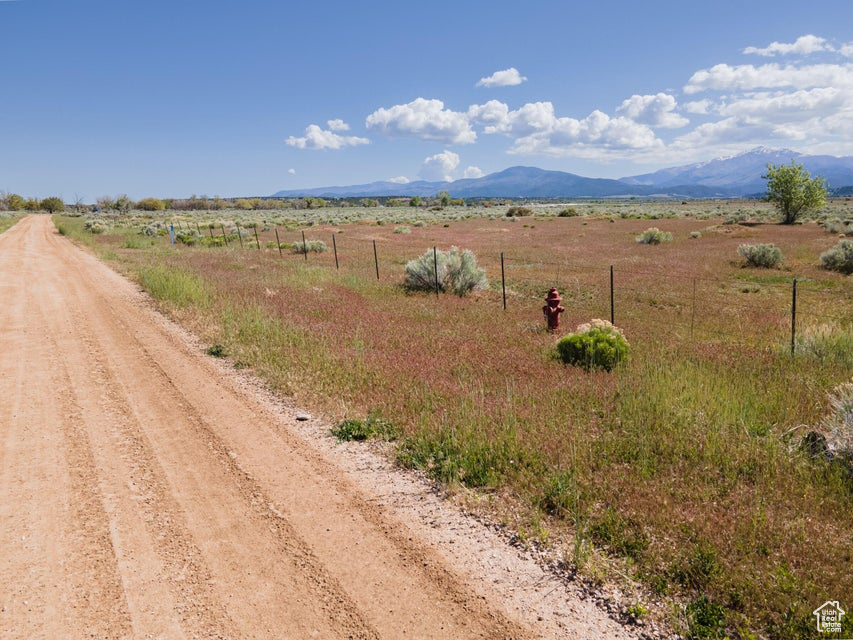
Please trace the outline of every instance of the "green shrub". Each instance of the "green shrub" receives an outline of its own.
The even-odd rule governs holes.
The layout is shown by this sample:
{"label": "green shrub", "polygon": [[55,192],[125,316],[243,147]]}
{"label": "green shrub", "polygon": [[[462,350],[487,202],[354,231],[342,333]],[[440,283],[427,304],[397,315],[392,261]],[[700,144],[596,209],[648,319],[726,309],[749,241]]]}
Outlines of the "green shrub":
{"label": "green shrub", "polygon": [[686,609],[689,630],[688,637],[692,640],[719,638],[724,638],[726,611],[725,607],[710,600],[703,594],[700,598],[688,604]]}
{"label": "green shrub", "polygon": [[199,241],[201,237],[199,233],[195,230],[186,231],[177,233],[175,237],[177,241],[183,244],[188,246],[192,246],[196,245]]}
{"label": "green shrub", "polygon": [[738,254],[745,259],[748,266],[763,268],[774,268],[780,265],[784,260],[781,250],[770,242],[769,244],[746,245],[738,246]]}
{"label": "green shrub", "polygon": [[582,367],[588,370],[600,368],[609,371],[620,362],[628,358],[629,346],[621,331],[606,320],[595,319],[590,322],[579,326],[574,333],[562,337],[557,343],[557,351],[560,358],[564,363]]}
{"label": "green shrub", "polygon": [[820,255],[820,259],[823,264],[824,268],[845,274],[849,274],[853,273],[853,241],[849,240],[841,240],[836,246],[832,247]]}
{"label": "green shrub", "polygon": [[331,433],[341,441],[363,441],[372,438],[381,438],[387,440],[395,440],[399,435],[399,431],[392,423],[380,417],[377,413],[371,412],[365,420],[352,419],[346,420],[331,429]]}
{"label": "green shrub", "polygon": [[327,251],[327,246],[324,241],[315,240],[311,240],[313,241],[299,242],[294,243],[291,247],[292,252],[298,254],[305,254],[311,252],[321,253]]}
{"label": "green shrub", "polygon": [[221,247],[225,246],[226,242],[225,238],[219,234],[214,236],[206,236],[201,238],[199,242],[202,246],[209,247]]}
{"label": "green shrub", "polygon": [[700,231],[691,231],[689,235],[690,239],[697,239],[702,237],[702,235]]}
{"label": "green shrub", "polygon": [[438,289],[443,292],[450,291],[461,297],[473,291],[488,289],[488,282],[483,269],[477,268],[475,255],[469,250],[460,251],[457,247],[453,247],[448,251],[438,251],[434,254],[433,250],[429,250],[420,257],[407,263],[406,268],[406,276],[404,286],[411,290],[434,291],[438,281]]}
{"label": "green shrub", "polygon": [[636,237],[636,242],[643,244],[650,244],[655,245],[672,241],[672,234],[668,232],[664,232],[655,227],[653,227],[646,230],[640,235]]}
{"label": "green shrub", "polygon": [[558,217],[574,217],[580,215],[578,211],[571,207],[562,209],[558,214]]}
{"label": "green shrub", "polygon": [[532,209],[525,207],[517,206],[513,206],[508,209],[506,213],[506,217],[520,217],[529,216],[533,214]]}
{"label": "green shrub", "polygon": [[409,227],[405,226],[399,226],[394,229],[394,233],[397,234],[409,234],[411,233],[411,229]]}

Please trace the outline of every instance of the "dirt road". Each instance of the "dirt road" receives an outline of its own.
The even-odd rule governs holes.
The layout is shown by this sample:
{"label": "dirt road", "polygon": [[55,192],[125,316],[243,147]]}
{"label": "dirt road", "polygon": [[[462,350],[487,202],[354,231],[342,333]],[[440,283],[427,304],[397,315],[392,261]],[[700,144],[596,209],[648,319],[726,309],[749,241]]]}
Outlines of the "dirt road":
{"label": "dirt road", "polygon": [[[182,340],[178,331],[148,306],[136,287],[58,234],[47,216],[28,216],[0,238],[0,638],[531,638],[551,635],[514,612],[421,535],[414,524],[400,519],[294,428],[291,416],[280,416],[221,374],[220,366]],[[590,622],[590,632],[566,633],[563,637],[622,635],[606,618]]]}

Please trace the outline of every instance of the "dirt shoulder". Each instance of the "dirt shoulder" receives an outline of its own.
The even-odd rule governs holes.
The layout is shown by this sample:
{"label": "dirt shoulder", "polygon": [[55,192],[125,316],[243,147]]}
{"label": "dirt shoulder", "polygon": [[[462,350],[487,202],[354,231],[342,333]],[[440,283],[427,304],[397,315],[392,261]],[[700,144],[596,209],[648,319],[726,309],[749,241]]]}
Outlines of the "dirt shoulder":
{"label": "dirt shoulder", "polygon": [[0,549],[0,635],[5,638],[568,638],[628,638],[636,635],[569,591],[564,584],[484,526],[441,500],[423,483],[396,470],[366,448],[336,445],[321,419],[296,423],[297,408],[265,392],[259,382],[204,354],[192,337],[157,312],[137,287],[57,234],[48,216],[30,216],[0,236],[0,338]]}

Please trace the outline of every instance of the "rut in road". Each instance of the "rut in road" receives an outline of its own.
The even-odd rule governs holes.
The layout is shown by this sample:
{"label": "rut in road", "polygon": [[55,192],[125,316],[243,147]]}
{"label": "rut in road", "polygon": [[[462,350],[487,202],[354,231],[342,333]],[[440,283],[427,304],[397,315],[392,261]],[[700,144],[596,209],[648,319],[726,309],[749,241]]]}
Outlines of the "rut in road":
{"label": "rut in road", "polygon": [[529,638],[537,635],[484,598],[413,532],[380,508],[328,460],[251,397],[223,380],[216,367],[186,345],[151,308],[133,285],[57,234],[48,216],[30,216],[0,236],[0,476],[0,578],[3,584],[0,635],[4,638],[400,638]]}

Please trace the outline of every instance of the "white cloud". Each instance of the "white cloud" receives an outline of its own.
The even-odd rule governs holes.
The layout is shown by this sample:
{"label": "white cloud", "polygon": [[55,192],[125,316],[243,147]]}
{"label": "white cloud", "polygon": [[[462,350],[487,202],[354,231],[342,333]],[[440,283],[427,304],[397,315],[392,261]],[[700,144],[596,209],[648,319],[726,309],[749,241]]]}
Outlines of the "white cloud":
{"label": "white cloud", "polygon": [[463,176],[465,178],[479,178],[485,175],[483,171],[479,167],[475,166],[470,166],[465,169]]}
{"label": "white cloud", "polygon": [[471,128],[467,114],[446,109],[442,100],[418,98],[408,104],[378,109],[366,118],[366,127],[388,136],[408,137],[451,144],[460,144],[473,143],[476,139],[476,134]]}
{"label": "white cloud", "polygon": [[328,120],[327,123],[329,130],[337,132],[342,131],[348,131],[350,127],[347,123],[340,119],[335,119],[331,120]]}
{"label": "white cloud", "polygon": [[742,116],[760,117],[767,120],[784,121],[799,120],[834,112],[843,107],[853,96],[845,96],[839,89],[827,87],[784,93],[761,92],[750,94],[728,102],[719,109],[720,114],[726,116]]}
{"label": "white cloud", "polygon": [[849,58],[853,58],[853,42],[847,43],[841,46],[838,51],[843,56]]}
{"label": "white cloud", "polygon": [[503,70],[494,72],[491,76],[481,78],[476,84],[477,87],[493,87],[516,86],[527,80],[527,78],[520,75],[519,71],[513,67]]}
{"label": "white cloud", "polygon": [[444,152],[426,158],[423,162],[419,175],[426,180],[435,180],[452,181],[452,172],[458,167],[460,160],[459,155],[451,151],[445,150]]}
{"label": "white cloud", "polygon": [[404,176],[399,176],[391,178],[390,178],[386,181],[391,183],[400,184],[406,184],[410,182],[409,178],[408,178]]}
{"label": "white cloud", "polygon": [[523,136],[553,128],[556,120],[553,104],[549,102],[528,103],[516,110],[512,111],[503,103],[493,100],[483,105],[474,105],[469,107],[468,114],[477,123],[486,125],[483,131],[488,134],[500,133],[515,137]]}
{"label": "white cloud", "polygon": [[330,130],[324,130],[317,125],[312,124],[307,127],[303,137],[297,137],[291,136],[285,141],[289,145],[301,149],[339,149],[350,146],[356,146],[370,143],[368,139],[354,136],[342,136]]}
{"label": "white cloud", "polygon": [[764,48],[759,48],[751,46],[747,47],[743,50],[743,54],[753,54],[766,57],[771,57],[777,55],[788,55],[792,54],[805,55],[822,51],[834,51],[824,38],[809,34],[800,37],[793,43],[787,43],[773,42],[768,46]]}
{"label": "white cloud", "polygon": [[718,64],[707,70],[700,70],[693,74],[684,88],[685,93],[691,94],[709,90],[724,91],[746,91],[765,88],[778,88],[789,87],[797,89],[832,86],[853,88],[853,64],[786,65],[782,66],[775,63],[760,66],[746,65],[731,66],[726,64]]}
{"label": "white cloud", "polygon": [[293,175],[294,175],[297,173],[295,169],[294,168],[290,168],[289,170],[288,168],[288,174]]}
{"label": "white cloud", "polygon": [[653,127],[670,128],[677,128],[685,126],[689,123],[688,119],[674,112],[677,106],[677,101],[673,96],[663,93],[659,93],[655,95],[633,95],[627,99],[616,109],[616,113],[628,118],[635,122]]}
{"label": "white cloud", "polygon": [[506,121],[509,113],[509,107],[504,103],[497,100],[491,100],[482,105],[471,105],[467,112],[467,117],[473,122],[485,125],[497,125]]}
{"label": "white cloud", "polygon": [[712,103],[709,99],[703,99],[703,100],[688,102],[683,105],[684,110],[691,114],[703,115],[710,114]]}

